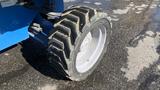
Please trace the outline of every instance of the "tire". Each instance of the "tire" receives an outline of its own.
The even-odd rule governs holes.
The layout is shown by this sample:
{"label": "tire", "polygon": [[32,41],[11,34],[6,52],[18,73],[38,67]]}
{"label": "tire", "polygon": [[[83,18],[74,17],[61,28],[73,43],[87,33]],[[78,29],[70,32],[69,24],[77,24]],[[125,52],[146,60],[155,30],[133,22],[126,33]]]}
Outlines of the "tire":
{"label": "tire", "polygon": [[[57,23],[55,24],[54,29],[54,30],[50,32],[49,37],[48,49],[49,55],[49,61],[52,66],[57,69],[58,72],[62,75],[72,80],[76,81],[80,81],[85,79],[92,73],[99,63],[103,57],[107,50],[107,45],[108,47],[109,40],[111,33],[111,26],[107,18],[107,15],[104,13],[98,12],[97,10],[87,7],[77,6],[79,7],[74,7],[64,12]],[[85,59],[89,62],[94,62],[94,63],[90,68],[86,67],[86,71],[83,71],[82,69],[78,69],[78,65],[80,67],[82,67],[81,64],[77,64],[78,62],[82,62],[82,60],[79,60],[78,56],[83,42],[86,36],[87,36],[90,34],[88,33],[93,34],[93,30],[98,33],[94,28],[100,27],[101,29],[101,24],[105,30],[102,31],[107,35],[101,40],[105,42],[103,44],[104,46],[99,54],[98,55],[95,60],[91,61],[88,60],[91,58],[90,57]],[[88,49],[87,53],[88,52],[92,52],[92,51],[96,53],[97,52],[93,49]],[[93,47],[97,45],[101,45],[96,43],[97,44],[90,47]],[[101,39],[98,39],[98,43],[99,41]],[[97,49],[98,50],[100,51],[101,50]],[[102,32],[100,33],[103,34]],[[104,36],[104,35],[100,35],[103,36]],[[86,56],[87,57],[90,55]],[[85,66],[84,69],[85,70]]]}

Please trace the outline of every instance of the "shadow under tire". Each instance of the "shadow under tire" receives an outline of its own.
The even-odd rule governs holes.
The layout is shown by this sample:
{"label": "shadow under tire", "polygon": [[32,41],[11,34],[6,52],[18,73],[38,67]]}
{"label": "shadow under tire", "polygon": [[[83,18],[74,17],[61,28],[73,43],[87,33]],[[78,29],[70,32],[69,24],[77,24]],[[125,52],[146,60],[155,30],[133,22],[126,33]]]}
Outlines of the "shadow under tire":
{"label": "shadow under tire", "polygon": [[108,46],[111,33],[111,26],[107,18],[107,14],[98,11],[92,8],[88,7],[81,6],[77,6],[70,9],[64,12],[57,23],[54,26],[54,30],[50,32],[49,36],[48,51],[48,57],[50,65],[54,67],[60,74],[61,75],[75,81],[80,81],[86,79],[95,69],[103,57],[107,50],[107,46]]}

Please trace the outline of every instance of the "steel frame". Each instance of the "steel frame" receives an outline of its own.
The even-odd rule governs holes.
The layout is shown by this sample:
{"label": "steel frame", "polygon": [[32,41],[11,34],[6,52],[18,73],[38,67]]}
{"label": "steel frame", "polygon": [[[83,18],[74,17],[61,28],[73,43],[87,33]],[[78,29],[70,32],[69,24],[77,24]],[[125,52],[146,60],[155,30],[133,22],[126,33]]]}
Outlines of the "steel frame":
{"label": "steel frame", "polygon": [[[42,18],[41,18],[39,13],[40,13],[41,8],[43,8],[43,5],[45,0],[33,0],[33,1],[38,8],[36,9],[31,9],[23,7],[24,6],[16,5],[8,7],[3,7],[5,8],[0,7],[0,51],[1,51],[7,48],[20,42],[29,38],[31,34],[30,34],[29,30],[28,30],[31,23],[35,20],[35,22],[43,23],[45,25],[43,26],[50,27],[46,25],[50,25],[49,23]],[[54,6],[53,10],[50,12],[63,12],[64,8],[63,0],[49,0],[49,3],[53,4]],[[42,42],[45,41],[47,41],[40,38],[39,38]],[[36,36],[32,34],[33,38],[34,37]],[[40,18],[37,20],[36,22],[36,18]],[[46,31],[49,32],[50,30]],[[38,38],[37,36],[36,38]]]}

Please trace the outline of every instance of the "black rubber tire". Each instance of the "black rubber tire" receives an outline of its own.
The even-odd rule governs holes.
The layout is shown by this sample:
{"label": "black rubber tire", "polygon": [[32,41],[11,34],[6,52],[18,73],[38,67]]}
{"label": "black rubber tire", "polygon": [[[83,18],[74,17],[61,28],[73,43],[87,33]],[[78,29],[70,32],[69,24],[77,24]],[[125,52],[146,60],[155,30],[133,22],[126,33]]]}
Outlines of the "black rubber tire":
{"label": "black rubber tire", "polygon": [[[53,31],[50,32],[49,37],[49,43],[48,48],[49,56],[49,61],[53,67],[55,67],[60,74],[72,80],[76,81],[80,81],[85,79],[92,73],[99,63],[107,50],[107,45],[108,47],[109,40],[111,33],[111,27],[110,23],[107,18],[107,15],[103,13],[97,12],[98,11],[92,8],[81,6],[77,6],[64,12],[60,18],[60,20],[56,23],[54,27],[55,27]],[[75,66],[76,57],[79,50],[81,44],[84,38],[88,33],[88,32],[100,24],[104,24],[107,28],[107,41],[105,44],[106,47],[104,48],[102,53],[99,59],[95,65],[88,71],[84,73],[82,73],[78,72]]]}

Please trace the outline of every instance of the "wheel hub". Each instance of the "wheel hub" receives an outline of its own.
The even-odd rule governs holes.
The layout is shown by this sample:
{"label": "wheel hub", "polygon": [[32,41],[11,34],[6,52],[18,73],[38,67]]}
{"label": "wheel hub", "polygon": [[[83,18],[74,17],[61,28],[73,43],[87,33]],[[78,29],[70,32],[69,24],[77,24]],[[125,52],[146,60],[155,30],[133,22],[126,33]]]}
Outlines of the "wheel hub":
{"label": "wheel hub", "polygon": [[76,68],[78,72],[83,73],[84,73],[91,69],[97,62],[100,56],[101,55],[104,48],[106,42],[106,38],[107,34],[106,31],[106,27],[104,25],[100,25],[100,26],[90,31],[86,36],[81,44],[80,49],[77,55],[76,60]]}

